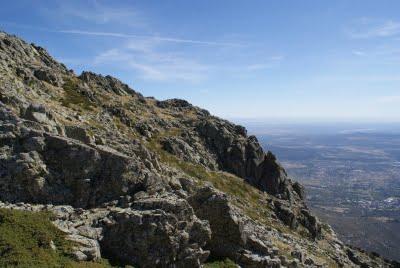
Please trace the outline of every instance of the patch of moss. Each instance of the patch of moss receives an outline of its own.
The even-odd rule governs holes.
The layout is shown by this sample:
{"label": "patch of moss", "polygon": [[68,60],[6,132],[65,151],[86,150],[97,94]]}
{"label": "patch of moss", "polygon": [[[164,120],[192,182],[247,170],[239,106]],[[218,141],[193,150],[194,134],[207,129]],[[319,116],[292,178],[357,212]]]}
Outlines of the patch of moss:
{"label": "patch of moss", "polygon": [[125,134],[126,135],[130,138],[132,139],[136,139],[141,136],[132,128],[123,123],[119,117],[115,116],[112,117],[115,126],[121,134]]}
{"label": "patch of moss", "polygon": [[29,87],[33,87],[35,85],[35,81],[32,79],[28,81],[28,85]]}
{"label": "patch of moss", "polygon": [[204,264],[204,268],[234,268],[238,267],[233,261],[229,259],[224,259],[226,260],[219,261],[215,261],[207,263]]}
{"label": "patch of moss", "polygon": [[[65,266],[65,268],[104,268],[121,267],[125,267],[123,266],[115,266],[111,265],[109,261],[104,259],[101,260],[97,262],[78,262],[74,261],[68,262]],[[133,268],[132,266],[131,268]]]}
{"label": "patch of moss", "polygon": [[[80,263],[73,261],[70,254],[73,246],[72,242],[65,239],[65,234],[51,223],[52,214],[41,212],[33,212],[5,209],[0,209],[0,267],[97,267],[112,267],[105,261],[97,263],[91,262],[84,262]],[[53,243],[55,247],[55,251],[52,247]]]}
{"label": "patch of moss", "polygon": [[84,110],[93,110],[94,106],[85,96],[80,93],[78,89],[78,85],[79,81],[76,79],[66,79],[66,80],[63,86],[64,92],[64,97],[61,101],[62,105],[66,107],[72,108],[76,108],[77,107]]}

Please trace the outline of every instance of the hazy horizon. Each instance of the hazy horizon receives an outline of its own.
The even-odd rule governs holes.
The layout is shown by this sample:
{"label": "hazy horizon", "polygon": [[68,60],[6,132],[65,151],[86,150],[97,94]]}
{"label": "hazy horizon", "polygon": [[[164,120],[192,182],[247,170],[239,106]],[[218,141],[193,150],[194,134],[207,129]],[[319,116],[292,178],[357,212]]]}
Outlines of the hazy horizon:
{"label": "hazy horizon", "polygon": [[254,135],[258,136],[263,135],[281,135],[285,134],[292,135],[318,135],[323,134],[334,135],[349,134],[353,133],[368,134],[380,133],[381,134],[400,134],[400,124],[397,122],[358,121],[360,122],[350,121],[306,121],[298,120],[294,121],[286,120],[288,121],[270,120],[229,119],[234,123],[242,125],[246,127],[250,135]]}
{"label": "hazy horizon", "polygon": [[293,124],[291,125],[300,124],[375,124],[379,125],[398,124],[400,123],[400,118],[349,118],[317,117],[256,117],[230,117],[228,116],[224,118],[234,122],[242,122],[256,124],[266,124],[264,123],[273,124]]}

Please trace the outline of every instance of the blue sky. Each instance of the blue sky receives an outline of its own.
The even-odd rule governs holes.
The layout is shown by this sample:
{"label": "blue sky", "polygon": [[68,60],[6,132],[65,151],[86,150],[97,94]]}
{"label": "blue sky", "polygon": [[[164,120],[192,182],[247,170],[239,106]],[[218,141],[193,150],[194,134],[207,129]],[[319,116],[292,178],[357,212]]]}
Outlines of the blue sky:
{"label": "blue sky", "polygon": [[79,74],[83,69],[117,77],[145,95],[163,99],[176,97],[185,99],[220,116],[231,118],[310,121],[315,120],[366,121],[400,121],[400,1],[346,1],[266,1],[212,0],[190,1],[27,1],[5,1],[0,11],[0,28],[44,47],[54,56]]}

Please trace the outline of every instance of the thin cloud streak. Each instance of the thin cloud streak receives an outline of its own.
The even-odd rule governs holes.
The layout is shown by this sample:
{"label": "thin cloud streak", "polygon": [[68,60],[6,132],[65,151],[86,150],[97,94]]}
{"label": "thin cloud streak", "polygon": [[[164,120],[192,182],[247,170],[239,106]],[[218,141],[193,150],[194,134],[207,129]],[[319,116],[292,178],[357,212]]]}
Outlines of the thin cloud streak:
{"label": "thin cloud streak", "polygon": [[106,5],[95,0],[89,1],[80,1],[76,2],[68,1],[54,1],[57,5],[56,9],[45,7],[41,8],[41,10],[46,16],[51,17],[57,16],[57,19],[61,17],[68,18],[74,17],[75,19],[98,24],[115,24],[128,25],[132,27],[143,27],[147,24],[144,16],[137,10],[129,6],[122,6]]}
{"label": "thin cloud streak", "polygon": [[[400,22],[394,21],[389,20],[379,25],[371,26],[368,28],[361,29],[353,30],[348,31],[348,33],[351,38],[358,39],[364,39],[382,37],[390,37],[395,36],[400,34]],[[365,25],[365,23],[362,24]]]}
{"label": "thin cloud streak", "polygon": [[79,35],[96,36],[111,37],[129,39],[135,38],[140,39],[146,39],[154,41],[160,41],[177,43],[203,45],[218,46],[222,46],[241,47],[245,45],[241,43],[218,42],[197,40],[169,37],[146,35],[129,34],[113,32],[103,32],[80,30],[54,30],[49,28],[39,27],[28,25],[19,24],[12,22],[6,21],[2,21],[1,24],[7,24],[11,26],[23,29],[27,29],[39,31],[52,33],[71,34]]}
{"label": "thin cloud streak", "polygon": [[[283,56],[272,56],[263,63],[258,63],[250,64],[246,66],[244,66],[246,70],[251,71],[255,71],[273,68],[274,67],[281,62],[284,58]],[[239,69],[242,70],[242,68]]]}
{"label": "thin cloud streak", "polygon": [[183,43],[203,45],[228,46],[242,46],[242,44],[220,42],[206,41],[187,39],[178,38],[170,37],[165,37],[146,35],[140,35],[110,32],[85,31],[85,30],[60,30],[55,32],[70,34],[98,36],[112,37],[123,38],[132,38],[149,39],[157,41],[161,41],[179,43]]}

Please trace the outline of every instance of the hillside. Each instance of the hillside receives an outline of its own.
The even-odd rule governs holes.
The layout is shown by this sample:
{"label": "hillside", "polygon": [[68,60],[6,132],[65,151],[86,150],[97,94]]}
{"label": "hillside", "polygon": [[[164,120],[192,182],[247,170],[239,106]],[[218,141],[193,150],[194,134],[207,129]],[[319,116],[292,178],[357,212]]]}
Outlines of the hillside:
{"label": "hillside", "polygon": [[[245,128],[213,116],[208,112],[179,99],[160,101],[142,95],[115,78],[87,72],[78,75],[53,59],[42,47],[27,43],[16,37],[0,32],[0,199],[0,207],[9,210],[32,211],[36,213],[51,213],[49,219],[63,234],[62,238],[71,243],[71,250],[63,254],[76,261],[96,262],[106,258],[112,265],[132,265],[136,267],[199,267],[208,262],[216,262],[228,259],[243,267],[398,267],[398,264],[344,245],[329,226],[320,222],[310,211],[304,201],[304,189],[300,184],[291,180],[272,152],[264,152],[255,136],[248,136]],[[58,252],[61,250],[53,240],[48,239],[37,246]],[[0,246],[0,256],[14,255],[12,246]],[[9,265],[23,265],[14,260]],[[0,217],[0,226],[5,223],[4,217]]]}

